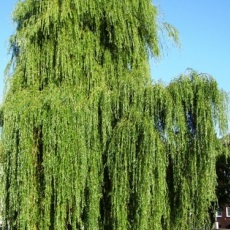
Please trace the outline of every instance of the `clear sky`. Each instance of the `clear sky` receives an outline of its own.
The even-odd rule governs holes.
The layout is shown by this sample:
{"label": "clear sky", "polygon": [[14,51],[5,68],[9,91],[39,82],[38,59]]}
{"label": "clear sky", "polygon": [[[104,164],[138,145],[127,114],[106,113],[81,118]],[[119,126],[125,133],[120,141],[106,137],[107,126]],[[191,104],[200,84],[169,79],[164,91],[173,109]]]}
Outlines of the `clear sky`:
{"label": "clear sky", "polygon": [[[160,7],[161,16],[168,22],[175,26],[179,31],[181,42],[181,49],[168,45],[163,51],[161,59],[151,61],[151,73],[154,80],[161,80],[167,84],[174,78],[178,76],[179,74],[184,73],[187,68],[193,68],[199,72],[211,74],[217,81],[220,88],[230,93],[230,0],[192,0],[154,0],[155,4]],[[10,56],[7,56],[8,38],[13,32],[13,25],[11,19],[12,11],[17,0],[0,0],[0,101],[2,100],[3,90],[3,73]]]}
{"label": "clear sky", "polygon": [[167,83],[181,73],[185,72],[186,68],[191,68],[203,73],[207,73],[213,76],[217,81],[220,88],[230,93],[230,0],[157,0],[156,3],[159,7],[166,21],[175,26],[179,31],[181,42],[181,49],[170,46],[164,50],[164,56],[158,61],[152,61],[151,63],[153,79],[161,79]]}

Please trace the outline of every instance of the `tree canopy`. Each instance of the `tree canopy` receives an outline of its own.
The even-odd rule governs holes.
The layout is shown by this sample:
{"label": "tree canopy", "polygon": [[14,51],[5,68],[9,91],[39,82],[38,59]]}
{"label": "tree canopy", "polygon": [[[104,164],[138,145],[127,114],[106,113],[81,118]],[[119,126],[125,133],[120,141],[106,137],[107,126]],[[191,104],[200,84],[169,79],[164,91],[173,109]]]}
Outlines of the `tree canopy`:
{"label": "tree canopy", "polygon": [[[4,226],[10,225],[12,229],[112,229],[116,230],[135,229],[187,229],[192,222],[195,226],[205,225],[211,201],[215,200],[215,192],[216,131],[225,132],[227,125],[225,93],[218,89],[217,82],[210,76],[191,71],[175,79],[167,86],[151,80],[148,59],[150,54],[157,57],[160,53],[158,32],[160,28],[157,20],[158,8],[149,0],[129,0],[125,1],[103,0],[98,1],[48,0],[38,1],[27,0],[18,2],[14,14],[14,19],[17,24],[16,32],[11,38],[12,59],[9,68],[14,70],[8,81],[8,89],[2,108],[3,141],[4,199]],[[173,27],[165,23],[167,31],[177,40],[177,35]]]}

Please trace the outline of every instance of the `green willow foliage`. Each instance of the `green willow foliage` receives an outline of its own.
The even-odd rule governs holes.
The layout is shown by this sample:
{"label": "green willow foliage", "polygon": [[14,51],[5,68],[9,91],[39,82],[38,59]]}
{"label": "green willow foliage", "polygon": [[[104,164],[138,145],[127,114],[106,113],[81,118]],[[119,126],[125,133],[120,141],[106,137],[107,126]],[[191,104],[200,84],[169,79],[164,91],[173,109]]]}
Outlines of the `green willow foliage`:
{"label": "green willow foliage", "polygon": [[[18,2],[14,15],[17,26],[16,34],[11,38],[12,59],[9,69],[14,71],[8,81],[8,90],[2,107],[3,145],[4,185],[3,189],[4,197],[4,225],[16,229],[44,230],[51,229],[112,229],[116,230],[135,229],[187,229],[191,221],[200,226],[205,223],[210,202],[215,199],[215,159],[217,154],[215,150],[216,136],[215,130],[224,131],[226,124],[226,99],[213,78],[191,71],[186,75],[176,79],[167,87],[160,83],[151,83],[148,60],[149,54],[157,57],[160,53],[158,35],[157,9],[150,0],[127,0],[123,1],[107,0],[64,0],[40,1],[26,0]],[[165,24],[170,35],[177,39],[177,35],[173,27]]]}

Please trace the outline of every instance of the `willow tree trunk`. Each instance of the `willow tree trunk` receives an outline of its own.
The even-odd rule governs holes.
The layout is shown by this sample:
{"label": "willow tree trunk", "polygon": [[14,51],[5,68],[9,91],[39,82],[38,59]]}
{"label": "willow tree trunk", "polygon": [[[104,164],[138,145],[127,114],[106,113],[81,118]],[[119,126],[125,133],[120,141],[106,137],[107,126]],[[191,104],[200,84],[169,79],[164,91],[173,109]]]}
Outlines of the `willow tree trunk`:
{"label": "willow tree trunk", "polygon": [[223,107],[225,102],[213,79],[199,76],[193,71],[190,76],[180,78],[166,87],[161,84],[152,84],[149,71],[148,58],[149,52],[155,56],[159,56],[157,9],[149,0],[108,1],[46,0],[41,1],[25,0],[18,3],[13,16],[18,25],[15,35],[11,38],[13,74],[9,79],[9,88],[3,104],[4,124],[3,129],[4,197],[4,225],[16,229],[112,229],[116,230],[135,229],[188,229],[191,211],[197,218],[197,225],[204,223],[210,202],[214,199],[214,194],[215,128],[218,124],[223,131],[225,114]]}

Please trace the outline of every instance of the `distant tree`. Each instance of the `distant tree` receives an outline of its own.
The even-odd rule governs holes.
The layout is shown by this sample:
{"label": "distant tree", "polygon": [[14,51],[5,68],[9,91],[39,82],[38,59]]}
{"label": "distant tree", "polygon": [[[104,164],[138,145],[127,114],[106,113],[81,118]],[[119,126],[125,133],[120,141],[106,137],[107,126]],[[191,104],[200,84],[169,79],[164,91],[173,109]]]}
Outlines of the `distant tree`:
{"label": "distant tree", "polygon": [[229,155],[230,141],[230,136],[229,134],[219,140],[221,145],[225,145],[227,148],[227,152],[221,152],[220,150],[220,154],[217,158],[216,165],[217,183],[216,192],[218,200],[218,206],[220,207],[224,207],[222,206],[230,204],[230,159]]}
{"label": "distant tree", "polygon": [[[196,226],[205,224],[210,203],[215,197],[216,128],[224,132],[226,125],[225,98],[212,77],[200,75],[193,71],[172,81],[169,86],[151,82],[148,60],[150,53],[156,57],[160,54],[158,34],[159,29],[157,8],[148,0],[106,1],[46,0],[42,1],[27,0],[18,2],[14,15],[17,26],[16,34],[11,38],[12,56],[11,69],[14,73],[8,79],[9,84],[2,108],[3,113],[3,143],[4,187],[4,226],[10,225],[10,229],[115,229],[165,229],[188,229],[191,222]],[[177,39],[176,31],[167,24],[163,24],[170,35]]]}
{"label": "distant tree", "polygon": [[225,205],[230,204],[230,158],[223,155],[221,155],[218,159],[216,164],[217,176],[217,189],[216,194],[217,192],[218,203],[220,207],[223,207]]}

